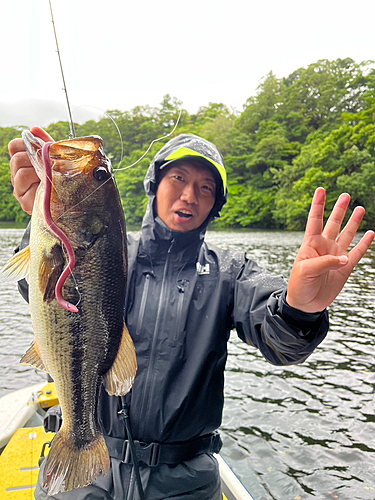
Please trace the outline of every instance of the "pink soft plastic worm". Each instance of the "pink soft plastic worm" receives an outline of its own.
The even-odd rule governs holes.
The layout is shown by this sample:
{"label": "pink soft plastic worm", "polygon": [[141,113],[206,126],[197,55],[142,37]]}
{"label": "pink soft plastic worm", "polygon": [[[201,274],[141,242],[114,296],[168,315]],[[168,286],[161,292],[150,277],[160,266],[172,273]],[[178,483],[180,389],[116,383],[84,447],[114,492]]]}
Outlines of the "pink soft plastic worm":
{"label": "pink soft plastic worm", "polygon": [[60,239],[66,250],[68,255],[68,264],[57,281],[55,288],[55,298],[59,305],[70,312],[78,313],[79,311],[76,306],[66,301],[62,296],[62,288],[67,278],[75,267],[76,260],[73,248],[69,240],[63,231],[53,221],[50,209],[50,203],[52,187],[52,169],[49,156],[49,152],[52,142],[46,142],[42,149],[42,154],[45,170],[46,179],[45,184],[44,209],[44,217],[49,229]]}

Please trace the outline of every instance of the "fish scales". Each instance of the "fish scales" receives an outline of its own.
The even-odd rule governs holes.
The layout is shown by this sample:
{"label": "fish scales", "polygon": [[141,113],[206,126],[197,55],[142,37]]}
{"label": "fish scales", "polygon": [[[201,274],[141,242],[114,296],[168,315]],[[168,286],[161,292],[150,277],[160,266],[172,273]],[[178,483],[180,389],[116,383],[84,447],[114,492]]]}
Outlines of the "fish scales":
{"label": "fish scales", "polygon": [[[22,361],[45,369],[54,379],[63,415],[63,425],[54,440],[44,470],[44,483],[50,495],[89,485],[100,473],[106,474],[109,469],[109,457],[98,419],[98,403],[101,384],[113,395],[125,395],[132,386],[136,371],[136,361],[134,347],[124,323],[124,311],[127,264],[126,233],[124,216],[109,160],[104,154],[101,139],[96,136],[57,142],[50,146],[49,154],[52,164],[52,188],[50,204],[52,219],[65,234],[74,249],[75,267],[64,283],[62,290],[63,299],[77,306],[78,312],[67,311],[57,302],[55,294],[56,283],[68,262],[64,245],[45,221],[44,197],[46,180],[44,168],[37,151],[40,146],[28,132],[23,135],[30,157],[42,182],[38,188],[32,216],[29,248],[22,251],[30,259],[28,277],[31,315],[35,337],[35,341]],[[18,264],[13,264],[11,259],[8,272],[17,275]]]}

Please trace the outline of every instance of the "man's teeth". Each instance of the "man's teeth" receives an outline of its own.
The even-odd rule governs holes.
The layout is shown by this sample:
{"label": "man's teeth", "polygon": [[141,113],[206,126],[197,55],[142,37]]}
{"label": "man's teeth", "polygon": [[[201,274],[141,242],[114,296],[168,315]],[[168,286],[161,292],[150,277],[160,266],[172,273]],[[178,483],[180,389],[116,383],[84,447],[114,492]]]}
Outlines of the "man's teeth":
{"label": "man's teeth", "polygon": [[181,211],[177,211],[177,214],[183,217],[188,218],[192,216],[193,215],[189,212],[184,210],[179,210]]}

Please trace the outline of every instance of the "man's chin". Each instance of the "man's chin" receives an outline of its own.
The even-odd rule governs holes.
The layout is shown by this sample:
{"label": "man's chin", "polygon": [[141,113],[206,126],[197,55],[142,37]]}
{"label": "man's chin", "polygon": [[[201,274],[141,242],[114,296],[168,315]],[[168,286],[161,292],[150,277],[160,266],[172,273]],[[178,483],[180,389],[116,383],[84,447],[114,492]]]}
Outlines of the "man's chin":
{"label": "man's chin", "polygon": [[169,226],[167,223],[167,226],[172,230],[179,232],[186,232],[191,231],[197,228],[197,221],[192,217],[188,218],[182,217],[178,214],[174,214],[174,216]]}
{"label": "man's chin", "polygon": [[167,223],[167,227],[172,230],[174,231],[183,233],[195,230],[198,226],[191,221],[190,223],[184,223],[180,224],[176,223],[169,225]]}

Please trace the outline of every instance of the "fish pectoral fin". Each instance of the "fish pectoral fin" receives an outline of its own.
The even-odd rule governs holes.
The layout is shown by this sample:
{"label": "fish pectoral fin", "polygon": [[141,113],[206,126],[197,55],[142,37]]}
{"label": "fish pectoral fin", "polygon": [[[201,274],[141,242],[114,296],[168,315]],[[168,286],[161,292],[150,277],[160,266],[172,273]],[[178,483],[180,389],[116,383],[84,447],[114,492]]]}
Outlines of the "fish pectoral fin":
{"label": "fish pectoral fin", "polygon": [[48,303],[52,301],[55,297],[55,288],[58,280],[63,272],[65,261],[61,245],[57,244],[52,247],[53,248],[49,251],[44,250],[39,268],[39,287],[43,295],[43,300]]}
{"label": "fish pectoral fin", "polygon": [[25,278],[28,278],[30,267],[30,247],[28,246],[23,249],[15,254],[4,266],[0,272],[3,277],[8,278],[12,280],[18,281]]}
{"label": "fish pectoral fin", "polygon": [[23,364],[28,364],[33,366],[41,370],[46,371],[46,369],[42,360],[36,341],[34,340],[31,345],[22,358],[20,362]]}
{"label": "fish pectoral fin", "polygon": [[133,384],[137,369],[137,363],[134,345],[125,324],[124,325],[121,343],[115,360],[112,366],[104,376],[104,386],[109,395],[123,396],[129,392]]}

